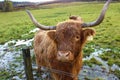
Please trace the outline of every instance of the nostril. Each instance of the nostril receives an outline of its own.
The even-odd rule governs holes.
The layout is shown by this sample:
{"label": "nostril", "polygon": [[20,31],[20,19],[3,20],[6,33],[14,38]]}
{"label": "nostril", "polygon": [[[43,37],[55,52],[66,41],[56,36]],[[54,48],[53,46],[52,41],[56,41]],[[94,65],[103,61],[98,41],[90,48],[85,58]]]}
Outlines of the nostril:
{"label": "nostril", "polygon": [[70,53],[71,52],[67,52],[66,55],[66,57],[68,57]]}
{"label": "nostril", "polygon": [[65,56],[68,57],[70,53],[69,53]]}
{"label": "nostril", "polygon": [[58,54],[59,57],[67,57],[72,53],[70,51],[66,51],[62,52],[64,51],[59,51]]}
{"label": "nostril", "polygon": [[58,55],[58,56],[62,56],[62,54],[59,50]]}

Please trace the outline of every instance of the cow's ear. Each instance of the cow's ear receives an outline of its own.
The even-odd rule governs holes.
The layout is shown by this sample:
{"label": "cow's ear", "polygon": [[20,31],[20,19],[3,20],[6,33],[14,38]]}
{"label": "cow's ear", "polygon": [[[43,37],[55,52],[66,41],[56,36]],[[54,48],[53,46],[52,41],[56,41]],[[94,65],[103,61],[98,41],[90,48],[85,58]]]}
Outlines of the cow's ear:
{"label": "cow's ear", "polygon": [[84,41],[89,41],[93,40],[93,38],[95,34],[95,30],[91,29],[84,29],[82,32]]}
{"label": "cow's ear", "polygon": [[46,34],[53,40],[55,40],[55,37],[56,31],[50,31]]}

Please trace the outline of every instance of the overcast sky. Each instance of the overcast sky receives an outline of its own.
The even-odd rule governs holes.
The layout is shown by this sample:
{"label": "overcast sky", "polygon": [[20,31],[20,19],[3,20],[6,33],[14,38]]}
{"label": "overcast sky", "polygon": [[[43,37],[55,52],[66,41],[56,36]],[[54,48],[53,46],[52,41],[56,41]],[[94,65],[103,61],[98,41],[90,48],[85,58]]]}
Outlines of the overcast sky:
{"label": "overcast sky", "polygon": [[[43,2],[50,1],[54,1],[52,0],[10,0],[13,1],[21,2],[24,1],[35,2]],[[0,1],[4,1],[5,0],[0,0]]]}

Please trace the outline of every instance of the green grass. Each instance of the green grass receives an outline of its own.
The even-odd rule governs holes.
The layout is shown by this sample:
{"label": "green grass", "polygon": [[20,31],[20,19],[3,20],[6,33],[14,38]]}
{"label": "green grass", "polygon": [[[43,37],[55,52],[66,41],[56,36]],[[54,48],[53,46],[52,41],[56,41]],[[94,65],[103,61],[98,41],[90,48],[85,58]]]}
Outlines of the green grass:
{"label": "green grass", "polygon": [[[36,18],[39,22],[45,25],[55,25],[59,22],[66,20],[71,15],[78,15],[82,17],[85,22],[93,21],[94,20],[98,17],[103,5],[103,3],[96,4],[94,3],[77,3],[73,2],[75,3],[70,3],[66,5],[64,4],[59,4],[55,4],[51,6],[52,5],[46,5],[50,7],[43,6],[42,9],[40,8],[37,10],[31,10],[31,11]],[[28,36],[22,36],[23,34],[27,34],[30,30],[35,28],[35,26],[33,25],[25,11],[19,11],[17,12],[7,12],[9,13],[0,12],[0,43],[3,43],[10,40],[17,39],[28,39],[33,37],[33,34],[31,34]],[[113,48],[118,48],[119,50],[120,44],[120,32],[119,34],[120,29],[120,25],[119,21],[120,17],[120,3],[111,3],[111,4],[108,10],[104,20],[99,26],[95,27],[96,31],[96,35],[93,43],[102,47]],[[56,5],[58,6],[59,5],[57,8]],[[60,5],[64,5],[62,6],[60,6]]]}
{"label": "green grass", "polygon": [[29,32],[32,28],[32,24],[29,23],[31,22],[28,22],[27,18],[26,20],[27,17],[25,13],[26,12],[21,11],[19,12],[14,12],[2,13],[1,11],[0,16],[0,43],[3,43],[10,40],[16,39],[20,39],[23,37],[21,35]]}

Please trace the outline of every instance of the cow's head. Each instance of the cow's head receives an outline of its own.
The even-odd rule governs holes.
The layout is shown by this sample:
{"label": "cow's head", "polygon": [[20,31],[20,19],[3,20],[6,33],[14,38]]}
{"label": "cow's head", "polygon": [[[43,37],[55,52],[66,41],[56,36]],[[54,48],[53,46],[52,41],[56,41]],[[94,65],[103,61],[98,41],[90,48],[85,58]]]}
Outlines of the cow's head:
{"label": "cow's head", "polygon": [[56,31],[52,32],[49,32],[48,35],[56,42],[57,46],[57,59],[61,61],[71,61],[78,56],[82,49],[83,45],[88,39],[90,36],[94,36],[95,33],[93,29],[84,29],[81,27],[81,23],[80,20],[71,20],[73,19],[66,21],[60,23],[56,26],[56,28],[57,26]]}
{"label": "cow's head", "polygon": [[57,24],[57,26],[45,26],[37,22],[37,21],[29,11],[27,9],[27,12],[29,15],[32,21],[35,25],[41,29],[46,30],[53,30],[48,32],[48,36],[53,40],[54,40],[57,46],[57,55],[56,53],[57,57],[56,56],[57,60],[66,62],[67,61],[73,61],[79,54],[82,49],[82,48],[84,44],[87,40],[91,40],[95,33],[96,32],[92,29],[87,28],[86,30],[86,27],[92,27],[98,25],[103,21],[105,13],[111,0],[108,0],[104,6],[102,10],[100,15],[96,21],[91,22],[87,23],[83,22],[83,21],[80,17],[74,16],[69,17],[69,20],[62,22]]}

